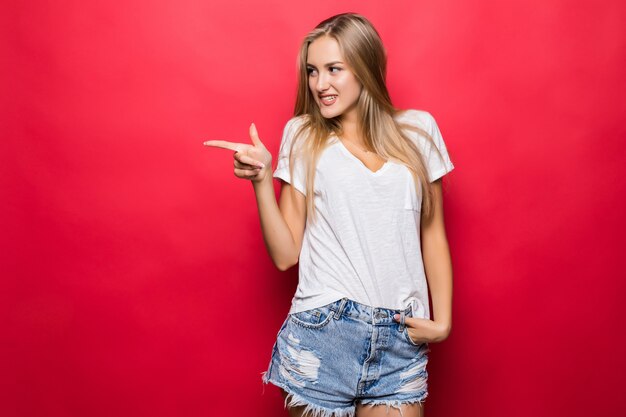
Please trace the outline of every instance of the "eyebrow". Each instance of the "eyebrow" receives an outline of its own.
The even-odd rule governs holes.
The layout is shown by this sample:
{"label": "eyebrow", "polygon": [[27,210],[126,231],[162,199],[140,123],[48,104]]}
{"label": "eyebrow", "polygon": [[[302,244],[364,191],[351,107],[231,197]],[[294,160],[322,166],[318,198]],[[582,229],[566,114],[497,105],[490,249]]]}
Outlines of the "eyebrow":
{"label": "eyebrow", "polygon": [[[339,61],[335,61],[325,64],[326,67],[329,67],[336,64],[343,64],[343,62]],[[309,63],[306,64],[306,65],[311,67],[316,68],[315,66]]]}

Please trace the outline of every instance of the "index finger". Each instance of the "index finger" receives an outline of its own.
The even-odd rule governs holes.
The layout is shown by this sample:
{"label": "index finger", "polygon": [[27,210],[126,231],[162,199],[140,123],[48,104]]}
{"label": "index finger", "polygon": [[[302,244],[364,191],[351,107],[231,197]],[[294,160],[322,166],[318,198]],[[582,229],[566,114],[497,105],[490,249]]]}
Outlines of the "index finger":
{"label": "index finger", "polygon": [[222,140],[210,140],[208,141],[203,142],[204,145],[209,146],[213,146],[232,150],[236,152],[240,152],[245,144],[231,142]]}

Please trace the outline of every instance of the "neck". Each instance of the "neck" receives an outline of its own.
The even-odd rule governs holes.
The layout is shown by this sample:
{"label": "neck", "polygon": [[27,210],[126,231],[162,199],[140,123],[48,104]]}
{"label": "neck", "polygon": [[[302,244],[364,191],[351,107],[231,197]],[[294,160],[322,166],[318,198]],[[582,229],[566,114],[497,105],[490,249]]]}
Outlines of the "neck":
{"label": "neck", "polygon": [[358,139],[359,137],[358,127],[356,114],[353,112],[346,114],[341,118],[341,124],[343,132],[343,137],[354,142],[358,143],[362,143],[362,140]]}

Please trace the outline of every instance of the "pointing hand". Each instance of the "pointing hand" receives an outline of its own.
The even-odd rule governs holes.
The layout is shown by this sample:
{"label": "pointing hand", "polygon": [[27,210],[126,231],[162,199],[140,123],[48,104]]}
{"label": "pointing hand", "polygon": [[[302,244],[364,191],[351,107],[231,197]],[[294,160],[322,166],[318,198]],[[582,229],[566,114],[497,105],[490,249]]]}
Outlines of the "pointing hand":
{"label": "pointing hand", "polygon": [[254,182],[260,182],[265,179],[271,169],[272,156],[260,139],[254,123],[252,123],[249,129],[250,137],[253,145],[242,143],[238,143],[221,140],[209,140],[202,143],[205,145],[229,149],[234,151],[234,175],[239,178],[252,180]]}

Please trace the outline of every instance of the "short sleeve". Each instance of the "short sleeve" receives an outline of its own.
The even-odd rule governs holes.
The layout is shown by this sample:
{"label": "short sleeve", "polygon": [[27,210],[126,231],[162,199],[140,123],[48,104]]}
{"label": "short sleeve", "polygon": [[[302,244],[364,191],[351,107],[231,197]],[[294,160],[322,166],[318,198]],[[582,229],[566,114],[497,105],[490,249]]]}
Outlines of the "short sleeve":
{"label": "short sleeve", "polygon": [[289,156],[295,134],[302,121],[302,118],[294,117],[287,122],[283,131],[278,157],[277,165],[272,177],[281,179],[290,184],[296,189],[306,196],[306,174],[303,163],[296,153],[294,156],[294,178],[290,178],[289,160]]}
{"label": "short sleeve", "polygon": [[439,128],[434,118],[429,112],[423,111],[415,111],[415,116],[420,127],[430,134],[441,156],[437,152],[433,147],[430,141],[420,135],[417,143],[424,156],[426,162],[429,175],[429,181],[432,182],[440,178],[454,169],[454,166],[449,156],[447,148],[445,144]]}

